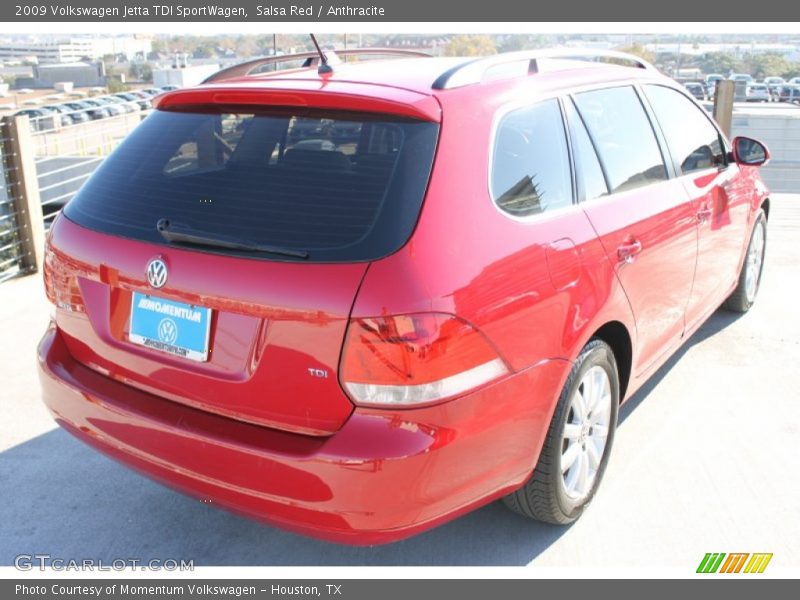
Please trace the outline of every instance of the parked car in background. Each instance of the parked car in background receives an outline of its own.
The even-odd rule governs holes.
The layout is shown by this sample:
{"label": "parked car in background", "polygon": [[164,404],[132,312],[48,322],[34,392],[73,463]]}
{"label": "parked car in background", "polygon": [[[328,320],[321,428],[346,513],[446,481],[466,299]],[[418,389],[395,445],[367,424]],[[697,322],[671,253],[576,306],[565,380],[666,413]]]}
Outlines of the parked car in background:
{"label": "parked car in background", "polygon": [[81,111],[75,111],[71,109],[64,104],[57,104],[53,105],[49,105],[42,107],[53,112],[61,115],[61,122],[62,126],[67,126],[88,121],[89,119],[88,115]]}
{"label": "parked car in background", "polygon": [[779,93],[779,102],[800,103],[800,85],[787,84],[781,87]]}
{"label": "parked car in background", "polygon": [[120,106],[114,102],[113,102],[107,97],[103,96],[99,96],[91,99],[87,102],[94,103],[101,106],[105,108],[108,112],[110,116],[118,116],[124,114],[126,111]]}
{"label": "parked car in background", "polygon": [[742,102],[747,101],[747,85],[751,84],[754,80],[751,75],[742,73],[733,73],[727,78],[735,83],[735,101]]}
{"label": "parked car in background", "polygon": [[150,107],[150,103],[139,95],[132,92],[123,92],[115,94],[115,96],[137,107],[140,110],[146,110]]}
{"label": "parked car in background", "polygon": [[705,89],[703,85],[699,83],[690,83],[692,82],[683,84],[686,89],[691,93],[693,97],[700,101],[706,100],[707,98]]}
{"label": "parked car in background", "polygon": [[780,87],[786,83],[783,77],[773,76],[771,77],[766,77],[763,82],[768,87],[772,100],[777,100],[779,97]]}
{"label": "parked car in background", "polygon": [[150,95],[151,97],[159,95],[165,91],[160,88],[151,87],[149,88],[144,88],[139,91],[141,91]]}
{"label": "parked car in background", "polygon": [[159,89],[163,92],[169,91],[173,91],[179,89],[180,89],[180,87],[176,85],[169,84],[167,85],[161,86]]}
{"label": "parked car in background", "polygon": [[756,83],[746,85],[746,102],[769,102],[771,99],[771,95],[767,85]]}
{"label": "parked car in background", "polygon": [[145,103],[146,109],[152,108],[152,98],[155,96],[143,90],[133,90],[131,93],[135,95],[140,101]]}
{"label": "parked car in background", "polygon": [[788,82],[789,84],[794,85],[800,85],[800,77],[792,77]]}
{"label": "parked car in background", "polygon": [[76,112],[82,112],[87,115],[90,120],[95,120],[107,117],[108,113],[102,108],[89,103],[85,100],[62,103],[65,106]]}
{"label": "parked car in background", "polygon": [[743,82],[747,84],[753,83],[754,79],[751,75],[743,73],[732,73],[727,79],[737,82]]}
{"label": "parked car in background", "polygon": [[100,115],[97,117],[93,116],[93,118],[106,118],[110,117],[114,114],[107,103],[100,102],[95,98],[88,99],[84,99],[79,102],[84,105],[94,109],[96,115]]}
{"label": "parked car in background", "polygon": [[28,116],[31,130],[36,132],[40,132],[54,129],[56,126],[56,117],[62,125],[72,123],[66,117],[56,116],[58,114],[46,107],[38,107],[36,108],[28,108],[17,111],[13,116]]}
{"label": "parked car in background", "polygon": [[127,113],[132,113],[138,111],[138,106],[134,106],[134,104],[127,101],[117,96],[111,95],[102,97],[103,100],[109,103],[116,105],[122,112]]}
{"label": "parked car in background", "polygon": [[149,110],[152,106],[152,96],[139,90],[128,92],[133,99],[133,101],[139,110]]}
{"label": "parked car in background", "polygon": [[[563,525],[579,519],[598,489],[611,451],[619,410],[719,307],[746,313],[758,298],[771,200],[757,169],[770,158],[765,145],[746,137],[728,138],[684,88],[633,55],[595,53],[636,66],[574,61],[587,53],[560,49],[552,68],[537,69],[555,54],[533,51],[479,58],[410,58],[258,73],[219,74],[208,83],[158,96],[153,112],[129,134],[65,207],[50,229],[44,252],[44,285],[54,315],[37,349],[43,399],[59,425],[82,441],[146,475],[204,500],[300,533],[354,545],[390,542],[424,531],[497,499],[526,517]],[[671,460],[670,445],[681,444],[679,424],[697,415],[679,402],[682,414],[653,434],[664,444],[662,460]],[[158,505],[118,517],[149,522]],[[664,482],[664,491],[692,484],[694,472],[683,481]],[[645,499],[661,490],[631,490]],[[96,476],[87,460],[82,477]]]}
{"label": "parked car in background", "polygon": [[724,75],[718,74],[707,74],[704,81],[706,89],[707,97],[712,98],[715,92],[716,84],[720,81],[725,79]]}

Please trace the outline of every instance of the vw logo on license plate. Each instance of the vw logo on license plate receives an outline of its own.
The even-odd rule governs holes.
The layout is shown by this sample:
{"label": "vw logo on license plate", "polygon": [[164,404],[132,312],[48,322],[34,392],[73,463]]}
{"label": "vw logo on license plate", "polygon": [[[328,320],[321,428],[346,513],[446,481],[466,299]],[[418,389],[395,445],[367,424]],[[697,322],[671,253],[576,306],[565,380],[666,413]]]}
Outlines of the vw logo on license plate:
{"label": "vw logo on license plate", "polygon": [[178,333],[178,329],[176,323],[171,319],[165,318],[160,321],[157,331],[160,341],[166,344],[173,345],[177,339]]}

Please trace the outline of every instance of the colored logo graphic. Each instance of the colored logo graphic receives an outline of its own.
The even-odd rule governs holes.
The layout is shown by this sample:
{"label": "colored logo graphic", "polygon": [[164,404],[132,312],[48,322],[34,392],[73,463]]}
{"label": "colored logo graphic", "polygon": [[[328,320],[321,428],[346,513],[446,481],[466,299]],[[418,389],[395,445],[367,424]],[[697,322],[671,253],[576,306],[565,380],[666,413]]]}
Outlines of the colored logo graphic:
{"label": "colored logo graphic", "polygon": [[158,325],[158,334],[160,341],[161,341],[167,344],[174,344],[178,335],[178,330],[177,326],[173,320],[168,318],[163,318]]}
{"label": "colored logo graphic", "polygon": [[728,554],[724,553],[706,553],[696,570],[697,573],[763,573],[773,556],[773,553],[732,553]]}

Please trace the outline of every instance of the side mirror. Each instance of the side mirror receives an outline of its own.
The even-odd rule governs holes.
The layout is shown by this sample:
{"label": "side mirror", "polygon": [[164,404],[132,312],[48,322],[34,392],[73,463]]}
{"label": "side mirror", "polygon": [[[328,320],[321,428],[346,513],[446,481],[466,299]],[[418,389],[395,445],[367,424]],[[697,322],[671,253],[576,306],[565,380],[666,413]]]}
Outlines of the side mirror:
{"label": "side mirror", "polygon": [[732,143],[733,149],[733,158],[736,163],[740,165],[755,166],[761,166],[767,163],[770,159],[770,155],[766,146],[757,140],[747,137],[741,136],[733,139]]}

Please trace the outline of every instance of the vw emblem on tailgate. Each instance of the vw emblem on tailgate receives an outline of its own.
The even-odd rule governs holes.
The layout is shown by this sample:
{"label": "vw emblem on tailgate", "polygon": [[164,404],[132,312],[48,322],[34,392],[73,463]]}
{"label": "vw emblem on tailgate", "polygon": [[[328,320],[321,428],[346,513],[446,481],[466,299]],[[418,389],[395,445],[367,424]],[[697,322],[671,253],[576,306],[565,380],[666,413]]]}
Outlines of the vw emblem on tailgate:
{"label": "vw emblem on tailgate", "polygon": [[156,288],[160,288],[164,286],[167,280],[168,273],[166,265],[164,261],[158,258],[150,261],[147,266],[146,272],[147,280],[151,287]]}

